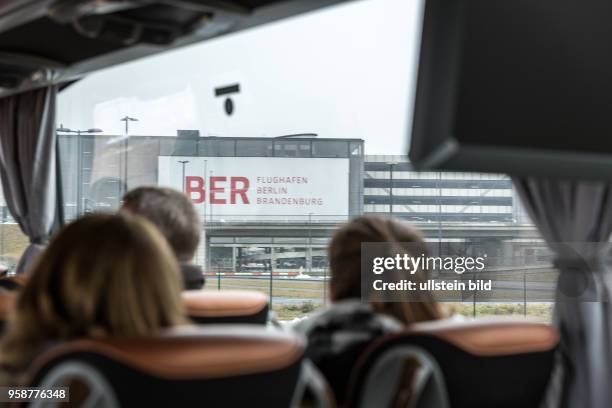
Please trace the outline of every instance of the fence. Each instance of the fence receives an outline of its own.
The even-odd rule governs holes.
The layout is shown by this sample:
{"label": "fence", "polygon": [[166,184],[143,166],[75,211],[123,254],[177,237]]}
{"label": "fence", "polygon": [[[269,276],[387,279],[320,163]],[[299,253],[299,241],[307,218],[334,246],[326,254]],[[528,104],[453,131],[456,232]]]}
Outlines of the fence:
{"label": "fence", "polygon": [[[496,283],[499,287],[496,297],[486,297],[473,292],[465,292],[460,300],[452,302],[445,302],[445,307],[450,314],[459,314],[471,317],[479,317],[487,315],[513,315],[530,316],[542,321],[550,321],[552,306],[551,292],[553,294],[558,272],[550,268],[540,268],[528,270],[510,270],[496,277]],[[312,311],[325,306],[329,303],[329,274],[327,268],[321,276],[311,276],[303,275],[291,276],[287,274],[265,272],[259,273],[215,272],[207,275],[206,289],[211,290],[223,290],[240,289],[257,290],[268,295],[271,308],[282,321],[302,317]],[[486,271],[480,278],[488,278]]]}

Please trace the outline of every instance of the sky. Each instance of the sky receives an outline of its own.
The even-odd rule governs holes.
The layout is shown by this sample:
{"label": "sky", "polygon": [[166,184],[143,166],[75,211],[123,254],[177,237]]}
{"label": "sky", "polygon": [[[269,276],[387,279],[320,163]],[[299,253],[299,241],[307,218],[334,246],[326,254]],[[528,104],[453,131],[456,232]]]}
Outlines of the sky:
{"label": "sky", "polygon": [[[412,111],[423,0],[358,0],[349,3],[273,23],[96,72],[69,87],[59,95],[57,122],[73,129],[101,128],[105,134],[123,134],[124,124],[119,119],[127,115],[139,119],[130,123],[130,135],[176,135],[176,129],[198,129],[203,136],[269,137],[297,133],[317,133],[319,137],[364,139],[366,154],[406,154]],[[229,96],[234,104],[233,115],[226,115],[224,108],[226,96],[215,97],[214,88],[239,83],[241,92]]]}

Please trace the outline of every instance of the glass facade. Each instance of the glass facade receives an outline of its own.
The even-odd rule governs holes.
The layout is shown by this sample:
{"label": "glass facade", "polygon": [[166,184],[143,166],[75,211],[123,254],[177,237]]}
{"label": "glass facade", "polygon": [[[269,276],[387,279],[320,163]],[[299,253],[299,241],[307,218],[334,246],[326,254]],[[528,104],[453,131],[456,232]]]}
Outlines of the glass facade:
{"label": "glass facade", "polygon": [[312,153],[311,146],[311,141],[307,140],[278,140],[274,142],[274,149],[276,157],[311,157]]}
{"label": "glass facade", "polygon": [[257,140],[241,139],[236,141],[236,156],[245,157],[270,157],[274,156],[273,143],[269,140]]}
{"label": "glass facade", "polygon": [[415,171],[405,156],[378,156],[365,156],[364,173],[364,212],[370,214],[382,214],[400,218],[416,223],[447,222],[531,224],[514,191],[510,178],[504,175],[477,173]]}
{"label": "glass facade", "polygon": [[313,155],[317,157],[339,158],[348,157],[349,153],[349,145],[340,141],[331,141],[313,140],[312,145]]}
{"label": "glass facade", "polygon": [[[343,158],[349,158],[349,214],[339,214],[334,218],[340,222],[350,215],[361,214],[362,204],[361,170],[363,162],[363,141],[353,139],[326,139],[316,140],[317,150],[310,148],[315,142],[310,139],[238,138],[206,138],[184,139],[179,137],[161,136],[136,136],[125,138],[118,136],[96,135],[70,135],[60,134],[59,139],[66,217],[68,221],[81,214],[93,211],[110,211],[119,208],[122,195],[130,189],[144,185],[158,185],[158,157],[164,156],[211,157],[288,157],[311,158],[335,158],[338,151],[344,152]],[[298,221],[298,217],[293,218],[282,215],[284,222]],[[208,214],[208,221],[217,221],[218,216]],[[348,156],[349,146],[355,154]],[[329,146],[329,151],[323,147]]]}

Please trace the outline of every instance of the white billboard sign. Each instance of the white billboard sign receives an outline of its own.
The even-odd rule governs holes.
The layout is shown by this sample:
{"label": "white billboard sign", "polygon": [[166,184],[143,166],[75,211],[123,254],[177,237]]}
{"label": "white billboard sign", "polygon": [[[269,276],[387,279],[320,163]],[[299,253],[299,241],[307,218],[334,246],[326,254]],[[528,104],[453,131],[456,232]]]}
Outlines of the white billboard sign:
{"label": "white billboard sign", "polygon": [[348,218],[349,209],[349,159],[325,158],[225,157],[202,157],[158,156],[158,184],[186,192],[205,219],[224,220],[264,221],[287,220],[335,220]]}

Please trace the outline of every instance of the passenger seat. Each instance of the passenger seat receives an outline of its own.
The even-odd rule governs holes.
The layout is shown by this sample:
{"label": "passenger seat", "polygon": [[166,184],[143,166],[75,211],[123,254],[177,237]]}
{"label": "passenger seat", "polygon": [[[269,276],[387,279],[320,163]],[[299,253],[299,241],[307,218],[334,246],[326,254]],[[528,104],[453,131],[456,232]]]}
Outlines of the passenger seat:
{"label": "passenger seat", "polygon": [[386,336],[372,344],[361,357],[352,376],[349,388],[349,405],[363,408],[391,406],[407,358],[418,361],[421,367],[413,387],[411,407],[460,408],[497,408],[538,407],[544,395],[552,370],[555,351],[559,340],[556,330],[552,326],[519,320],[505,320],[460,322],[445,320],[414,324],[407,331]]}
{"label": "passenger seat", "polygon": [[119,338],[99,340],[85,339],[72,341],[52,348],[34,362],[30,385],[47,388],[79,384],[80,401],[70,401],[79,406],[130,407],[134,406],[219,407],[258,407],[281,408],[297,406],[307,385],[317,397],[317,407],[331,407],[332,402],[326,400],[320,376],[303,357],[306,340],[296,334],[252,326],[212,325],[205,328],[191,328],[152,338]]}
{"label": "passenger seat", "polygon": [[263,293],[255,291],[241,290],[216,291],[208,290],[192,290],[183,292],[182,296],[185,308],[189,317],[197,324],[218,324],[222,323],[241,324],[254,324],[265,325],[268,320],[268,297]]}

